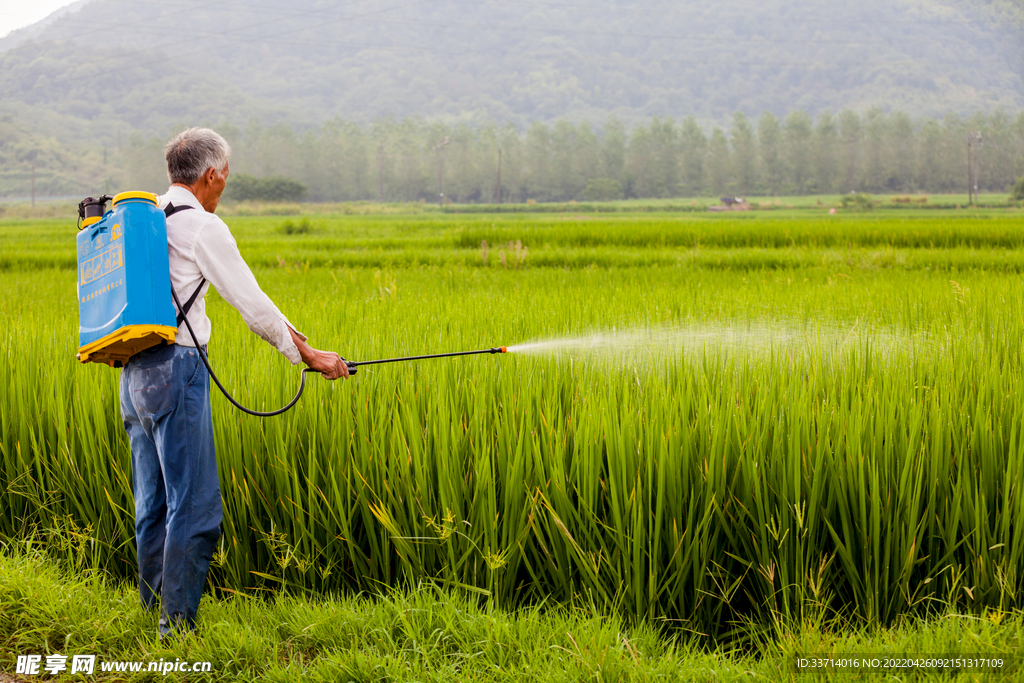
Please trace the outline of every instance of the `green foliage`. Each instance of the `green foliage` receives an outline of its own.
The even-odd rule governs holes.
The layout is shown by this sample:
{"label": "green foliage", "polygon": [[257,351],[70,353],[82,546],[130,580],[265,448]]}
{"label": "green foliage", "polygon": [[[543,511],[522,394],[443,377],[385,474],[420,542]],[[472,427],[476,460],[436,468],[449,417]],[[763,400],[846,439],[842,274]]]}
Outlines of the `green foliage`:
{"label": "green foliage", "polygon": [[1010,194],[1012,201],[1018,201],[1016,202],[1024,201],[1024,175],[1022,175],[1016,182],[1011,189]]}
{"label": "green foliage", "polygon": [[[963,140],[967,129],[981,131],[986,144],[979,148],[980,189],[1002,193],[1024,170],[1024,112],[1013,119],[1001,111],[967,120],[952,116],[914,121],[900,112],[888,115],[874,109],[862,117],[846,110],[837,117],[825,112],[815,121],[798,109],[781,122],[772,115],[761,116],[756,132],[744,116],[736,115],[731,130],[715,129],[709,138],[691,116],[679,123],[659,117],[628,132],[613,118],[599,134],[588,125],[560,121],[552,126],[537,122],[524,132],[491,122],[475,128],[414,120],[381,120],[368,127],[337,119],[308,129],[300,136],[290,126],[263,127],[254,123],[242,131],[226,124],[219,127],[235,149],[227,198],[304,196],[313,201],[437,201],[440,179],[438,140],[448,137],[445,162],[445,196],[457,203],[567,202],[581,198],[590,180],[618,182],[624,198],[665,198],[734,195],[850,192],[894,193],[963,191]],[[102,188],[165,191],[167,180],[162,149],[166,138],[130,135],[124,150],[75,146],[37,157],[38,195],[99,194]],[[21,128],[0,126],[0,195],[28,196],[31,184],[31,166],[15,153],[28,143]],[[306,196],[283,176],[309,188]]]}
{"label": "green foliage", "polygon": [[309,188],[296,181],[281,177],[258,178],[244,174],[230,175],[224,194],[224,199],[230,201],[294,202],[303,200]]}
{"label": "green foliage", "polygon": [[[952,1],[892,3],[866,0],[845,10],[841,22],[822,21],[835,10],[827,0],[771,1],[752,6],[739,0],[722,1],[711,14],[703,3],[656,0],[642,4],[597,0],[584,6],[535,7],[526,15],[515,7],[444,0],[405,8],[400,20],[377,22],[375,16],[351,16],[339,8],[315,8],[312,21],[283,0],[269,0],[240,15],[235,8],[206,3],[189,14],[195,24],[182,25],[174,9],[158,4],[94,0],[89,11],[111,19],[100,29],[76,12],[35,31],[34,40],[2,39],[0,85],[8,108],[47,127],[35,133],[103,136],[110,147],[118,125],[128,124],[147,135],[164,134],[184,121],[286,121],[304,128],[344,113],[363,123],[384,116],[510,121],[525,129],[534,120],[550,124],[560,117],[597,124],[614,111],[631,127],[646,122],[653,111],[680,116],[691,113],[706,124],[727,125],[734,111],[785,113],[789,103],[800,102],[815,117],[824,109],[888,107],[897,102],[913,116],[940,116],[954,106],[958,114],[1022,106],[1020,47],[1014,31],[1024,12],[1009,2],[964,4]],[[241,36],[211,61],[203,26],[216,26],[228,36]],[[155,26],[176,25],[174,44],[159,41]],[[667,36],[697,36],[681,60],[678,40]],[[971,72],[957,67],[960,63],[986,65]],[[489,49],[498,43],[506,48],[499,56]],[[614,37],[605,30],[610,24],[619,27]],[[270,23],[278,33],[260,33]],[[302,41],[287,37],[301,30]]]}
{"label": "green foliage", "polygon": [[587,181],[587,185],[580,195],[580,199],[587,201],[604,201],[621,199],[623,195],[621,184],[617,180],[609,178],[592,178]]}
{"label": "green foliage", "polygon": [[[906,269],[954,270],[971,268],[1024,273],[1024,236],[1017,217],[1002,210],[959,212],[940,209],[896,209],[892,203],[870,214],[828,215],[823,206],[801,211],[778,210],[709,215],[705,205],[663,203],[651,206],[624,202],[559,205],[560,214],[541,214],[544,205],[514,205],[520,212],[475,214],[437,209],[418,214],[377,214],[348,207],[347,216],[331,216],[311,223],[308,239],[291,239],[286,222],[300,230],[303,219],[279,220],[280,207],[263,214],[226,217],[247,260],[254,266],[274,268],[284,263],[331,267],[482,267],[479,252],[481,242],[499,246],[520,241],[529,249],[528,268],[640,267],[657,265],[719,269],[772,269],[812,266],[816,263],[852,263],[869,269],[895,263]],[[0,270],[75,269],[73,206],[68,204],[66,220],[36,221],[12,218],[0,222]],[[487,209],[510,208],[494,204]]]}
{"label": "green foliage", "polygon": [[[55,641],[64,653],[95,653],[99,662],[126,661],[212,662],[211,672],[201,678],[215,682],[284,681],[336,682],[343,681],[538,683],[593,680],[739,683],[754,680],[783,680],[793,675],[794,657],[876,657],[881,653],[915,656],[988,657],[1005,660],[1002,672],[1014,671],[1024,617],[1019,612],[993,611],[984,617],[940,612],[931,620],[911,621],[889,629],[868,629],[833,618],[796,624],[773,631],[754,631],[744,648],[711,649],[690,632],[669,636],[652,624],[630,624],[613,616],[597,615],[583,602],[568,610],[552,606],[507,612],[485,605],[468,591],[426,585],[353,596],[228,596],[203,601],[197,632],[188,638],[159,642],[151,638],[157,617],[141,608],[136,587],[55,563],[30,542],[0,549],[0,631],[7,649],[0,666],[13,671],[16,654],[47,654]],[[999,678],[975,667],[957,674],[914,668],[911,679],[962,682]],[[801,672],[799,679],[811,683],[865,679],[863,673],[830,671]],[[197,675],[173,672],[130,680],[191,681]]]}
{"label": "green foliage", "polygon": [[[432,201],[440,194],[438,141],[448,136],[446,195],[458,202],[535,201],[571,201],[595,178],[613,178],[630,198],[798,193],[964,191],[964,133],[981,131],[980,187],[1001,192],[1024,172],[1020,44],[1010,26],[1021,26],[1022,10],[1015,0],[982,3],[866,0],[845,10],[841,21],[823,21],[835,9],[825,0],[748,4],[729,0],[708,13],[704,4],[661,0],[640,4],[599,0],[587,6],[533,7],[526,16],[511,6],[443,0],[409,7],[400,19],[374,24],[368,15],[343,21],[343,8],[317,7],[312,22],[280,0],[269,0],[244,14],[215,3],[196,7],[187,26],[164,4],[93,0],[89,12],[112,19],[100,29],[77,11],[25,33],[0,39],[0,197],[28,197],[32,188],[27,146],[38,147],[37,192],[40,196],[88,195],[119,189],[165,190],[167,181],[161,148],[183,125],[204,122],[218,127],[236,148],[232,167],[254,177],[282,176],[306,185],[311,201]],[[240,38],[212,58],[205,25]],[[153,40],[159,26],[175,25],[175,43]],[[675,36],[700,36],[681,59]],[[755,131],[746,114],[771,112]],[[497,150],[503,150],[500,189]],[[283,34],[261,35],[270,24]],[[984,64],[971,71],[958,64]]]}
{"label": "green foliage", "polygon": [[298,234],[307,234],[313,231],[310,219],[307,217],[303,217],[298,223],[288,220],[285,221],[279,226],[278,231],[283,234],[291,235]]}
{"label": "green foliage", "polygon": [[[809,613],[841,614],[864,625],[888,624],[939,605],[973,613],[1019,608],[1022,597],[1011,577],[1024,574],[1024,540],[1014,525],[1024,504],[1019,426],[1024,284],[991,265],[1022,260],[1019,220],[1007,215],[932,212],[922,217],[878,211],[868,216],[746,214],[731,216],[418,216],[339,218],[310,235],[281,236],[278,218],[233,219],[239,245],[267,292],[315,344],[359,360],[600,333],[623,342],[610,348],[594,338],[567,355],[523,354],[365,368],[349,383],[312,382],[298,409],[274,420],[247,419],[214,394],[214,423],[225,508],[224,537],[211,577],[213,585],[241,591],[266,588],[355,591],[428,582],[464,587],[502,607],[584,600],[599,611],[674,624],[721,639],[733,637],[739,620],[765,630]],[[5,325],[0,328],[0,485],[0,535],[83,539],[54,547],[122,577],[133,574],[130,457],[117,413],[117,372],[75,363],[74,267],[36,269],[18,244],[59,257],[57,224],[4,222],[2,251],[22,260],[0,274]],[[298,376],[215,296],[208,305],[218,331],[214,362],[223,381],[247,404],[282,405],[293,394]],[[521,268],[481,258],[481,242],[523,245]]]}
{"label": "green foliage", "polygon": [[862,193],[853,193],[855,194],[843,195],[841,201],[841,205],[843,209],[857,211],[871,211],[875,206],[876,202],[869,195]]}

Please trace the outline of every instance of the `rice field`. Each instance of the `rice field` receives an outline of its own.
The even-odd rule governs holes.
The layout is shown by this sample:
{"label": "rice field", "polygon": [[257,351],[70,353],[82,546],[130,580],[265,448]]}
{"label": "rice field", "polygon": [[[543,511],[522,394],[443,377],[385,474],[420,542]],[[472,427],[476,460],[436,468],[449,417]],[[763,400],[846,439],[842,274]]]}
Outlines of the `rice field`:
{"label": "rice field", "polygon": [[[1024,568],[1024,432],[1021,349],[1024,341],[1024,225],[1018,212],[930,211],[832,217],[800,212],[727,216],[318,216],[296,231],[297,218],[247,217],[228,221],[265,291],[314,344],[356,360],[507,345],[514,353],[363,368],[345,383],[313,379],[296,409],[279,418],[260,419],[239,414],[218,392],[211,396],[226,520],[210,583],[227,591],[351,592],[430,582],[506,608],[555,601],[724,640],[745,629],[838,616],[871,626],[947,609],[971,613],[1022,608]],[[0,221],[0,407],[0,536],[34,543],[71,563],[132,577],[134,554],[130,458],[117,407],[117,370],[75,363],[74,221]],[[225,303],[211,295],[212,365],[242,403],[269,409],[285,404],[298,386],[298,371],[252,334]]]}

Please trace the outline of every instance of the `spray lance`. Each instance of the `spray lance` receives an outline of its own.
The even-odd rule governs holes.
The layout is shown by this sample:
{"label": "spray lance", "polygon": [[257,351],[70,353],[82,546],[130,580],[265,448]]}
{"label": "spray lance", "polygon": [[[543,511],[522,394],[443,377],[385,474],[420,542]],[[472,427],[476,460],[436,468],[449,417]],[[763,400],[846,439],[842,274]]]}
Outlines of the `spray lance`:
{"label": "spray lance", "polygon": [[[274,411],[255,411],[241,405],[225,388],[216,376],[202,347],[197,344],[196,348],[211,377],[224,395],[236,408],[248,414],[260,417],[267,417],[274,416],[284,413],[295,405],[304,392],[306,373],[319,372],[312,368],[302,369],[299,389],[291,401],[283,407]],[[391,358],[366,361],[351,361],[343,359],[346,364],[350,377],[356,374],[359,366],[448,357],[488,354],[507,353],[507,347],[502,346],[482,350],[445,353]],[[183,319],[189,331],[195,341],[195,335],[186,314]],[[172,287],[171,292],[175,302],[181,310],[180,302]]]}
{"label": "spray lance", "polygon": [[[184,314],[182,317],[192,338],[198,352],[211,377],[224,395],[236,408],[248,414],[260,417],[267,417],[274,416],[284,413],[295,405],[304,391],[306,374],[318,371],[310,367],[303,369],[300,378],[300,386],[296,394],[288,404],[278,410],[270,411],[254,411],[240,404],[226,389],[215,374],[210,364],[206,353],[196,340],[196,336],[175,291],[171,287],[171,293],[175,303]],[[350,376],[355,375],[359,366],[447,357],[462,356],[484,354],[507,353],[507,347],[502,346],[482,350],[400,357],[367,361],[349,361],[342,358],[345,362]]]}

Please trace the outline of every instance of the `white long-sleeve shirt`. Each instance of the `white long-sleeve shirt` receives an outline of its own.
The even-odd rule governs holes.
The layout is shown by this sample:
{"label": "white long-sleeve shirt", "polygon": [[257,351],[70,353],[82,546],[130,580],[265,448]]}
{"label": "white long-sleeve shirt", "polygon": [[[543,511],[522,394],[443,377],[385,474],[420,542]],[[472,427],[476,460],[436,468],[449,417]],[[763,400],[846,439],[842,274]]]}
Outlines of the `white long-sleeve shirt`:
{"label": "white long-sleeve shirt", "polygon": [[227,225],[216,215],[205,211],[195,196],[186,188],[172,185],[167,192],[158,198],[159,209],[164,210],[170,202],[175,206],[189,205],[193,208],[175,213],[167,219],[168,252],[171,284],[183,307],[204,278],[208,281],[189,310],[188,319],[197,336],[195,342],[183,321],[177,332],[175,343],[185,346],[206,345],[210,340],[212,325],[206,313],[205,298],[211,283],[226,301],[237,310],[252,331],[279,350],[293,365],[301,362],[300,354],[288,330],[295,329],[260,287],[250,269],[243,259]]}

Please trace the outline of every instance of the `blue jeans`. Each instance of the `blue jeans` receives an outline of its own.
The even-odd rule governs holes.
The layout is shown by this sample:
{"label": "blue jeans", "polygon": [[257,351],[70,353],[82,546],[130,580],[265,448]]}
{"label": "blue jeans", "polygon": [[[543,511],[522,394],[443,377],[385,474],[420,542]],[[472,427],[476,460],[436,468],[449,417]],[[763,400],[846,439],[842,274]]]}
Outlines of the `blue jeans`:
{"label": "blue jeans", "polygon": [[120,391],[121,412],[131,445],[140,595],[144,608],[152,608],[160,595],[160,635],[193,628],[210,563],[220,532],[222,508],[215,454],[209,394],[209,374],[195,348],[171,345],[140,352],[122,369]]}

